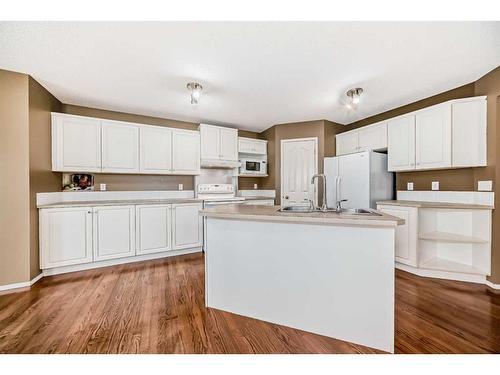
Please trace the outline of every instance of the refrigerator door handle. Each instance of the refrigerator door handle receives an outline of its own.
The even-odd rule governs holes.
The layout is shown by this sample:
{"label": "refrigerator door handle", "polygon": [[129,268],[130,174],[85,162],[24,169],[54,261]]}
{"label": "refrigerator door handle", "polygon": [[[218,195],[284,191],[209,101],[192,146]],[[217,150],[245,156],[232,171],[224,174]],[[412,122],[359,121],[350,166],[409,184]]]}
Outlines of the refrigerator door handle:
{"label": "refrigerator door handle", "polygon": [[336,190],[335,205],[340,199],[340,181],[341,177],[339,176],[338,176],[336,178]]}

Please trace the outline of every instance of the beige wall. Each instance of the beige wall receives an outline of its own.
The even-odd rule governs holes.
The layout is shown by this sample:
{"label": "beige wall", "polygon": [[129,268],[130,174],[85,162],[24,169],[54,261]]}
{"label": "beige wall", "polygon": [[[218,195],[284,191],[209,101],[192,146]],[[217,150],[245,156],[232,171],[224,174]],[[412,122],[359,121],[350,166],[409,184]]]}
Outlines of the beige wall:
{"label": "beige wall", "polygon": [[59,191],[61,187],[61,173],[51,172],[51,118],[50,111],[61,112],[61,103],[41,85],[29,76],[29,176],[30,198],[30,279],[32,279],[40,273],[39,266],[39,246],[38,223],[38,210],[36,206],[36,193],[43,192]]}
{"label": "beige wall", "polygon": [[0,70],[0,285],[29,281],[30,275],[30,246],[29,185],[29,127],[28,104],[28,76],[21,74]]}

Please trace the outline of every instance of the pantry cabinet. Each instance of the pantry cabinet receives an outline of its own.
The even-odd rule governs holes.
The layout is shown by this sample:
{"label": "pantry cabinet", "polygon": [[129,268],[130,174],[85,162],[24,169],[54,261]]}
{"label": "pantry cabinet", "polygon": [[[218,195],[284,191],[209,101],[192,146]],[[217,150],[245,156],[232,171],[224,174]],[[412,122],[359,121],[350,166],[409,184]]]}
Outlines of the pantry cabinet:
{"label": "pantry cabinet", "polygon": [[137,254],[147,254],[168,251],[172,249],[171,233],[172,229],[171,210],[171,204],[165,205],[142,205],[136,206],[136,242]]}
{"label": "pantry cabinet", "polygon": [[102,172],[129,173],[139,173],[139,126],[132,124],[107,121],[102,121]]}
{"label": "pantry cabinet", "polygon": [[199,214],[199,212],[202,208],[202,203],[180,203],[178,204],[172,204],[173,245],[173,249],[181,249],[202,246],[203,242],[203,222],[202,218]]}
{"label": "pantry cabinet", "polygon": [[129,206],[110,206],[94,207],[93,212],[94,217],[93,220],[94,239],[93,243],[94,261],[98,261],[125,257],[129,257],[135,255],[135,207],[131,205]]}
{"label": "pantry cabinet", "polygon": [[205,124],[200,124],[201,150],[201,159],[210,160],[238,161],[238,138],[236,129],[222,127]]}
{"label": "pantry cabinet", "polygon": [[101,172],[101,124],[99,120],[78,116],[74,116],[52,113],[52,171],[85,172]]}
{"label": "pantry cabinet", "polygon": [[66,266],[91,262],[93,257],[92,252],[92,211],[91,207],[80,207],[76,208],[60,208],[41,211],[39,223],[40,229],[40,269],[50,268]]}

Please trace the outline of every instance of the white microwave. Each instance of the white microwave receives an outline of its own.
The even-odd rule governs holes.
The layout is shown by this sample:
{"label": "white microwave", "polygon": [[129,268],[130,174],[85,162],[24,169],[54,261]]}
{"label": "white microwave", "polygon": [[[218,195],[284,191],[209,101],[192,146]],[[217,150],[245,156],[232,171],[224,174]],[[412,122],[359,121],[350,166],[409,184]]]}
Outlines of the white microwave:
{"label": "white microwave", "polygon": [[240,165],[239,173],[242,174],[247,174],[266,175],[267,173],[267,163],[265,160],[249,159],[245,159],[247,158],[243,159],[240,159],[241,167]]}

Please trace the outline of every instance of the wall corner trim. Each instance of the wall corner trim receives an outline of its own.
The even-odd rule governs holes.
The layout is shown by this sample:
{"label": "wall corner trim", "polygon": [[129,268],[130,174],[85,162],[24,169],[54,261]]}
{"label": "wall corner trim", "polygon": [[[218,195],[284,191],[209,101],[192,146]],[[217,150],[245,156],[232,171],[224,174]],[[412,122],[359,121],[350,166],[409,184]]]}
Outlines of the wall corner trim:
{"label": "wall corner trim", "polygon": [[3,291],[7,291],[11,290],[13,291],[16,289],[31,287],[33,285],[38,281],[44,276],[42,272],[40,274],[31,280],[26,282],[14,283],[12,284],[0,285],[0,292]]}
{"label": "wall corner trim", "polygon": [[496,284],[491,282],[492,281],[486,280],[485,282],[485,286],[486,285],[491,288],[496,290],[500,290],[500,284]]}

